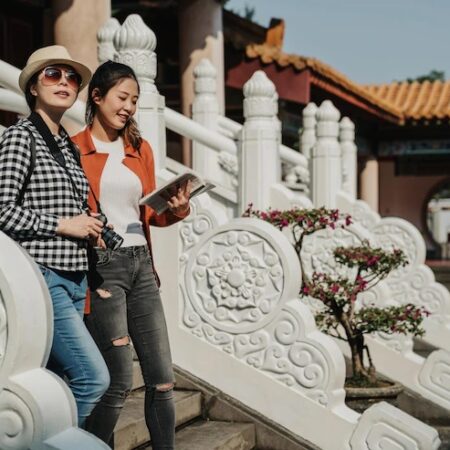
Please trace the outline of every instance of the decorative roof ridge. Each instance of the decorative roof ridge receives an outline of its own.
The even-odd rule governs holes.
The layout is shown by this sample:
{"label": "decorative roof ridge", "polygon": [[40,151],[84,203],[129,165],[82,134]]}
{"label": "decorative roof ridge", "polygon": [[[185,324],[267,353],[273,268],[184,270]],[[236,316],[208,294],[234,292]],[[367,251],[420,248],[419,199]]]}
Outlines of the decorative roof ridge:
{"label": "decorative roof ridge", "polygon": [[282,67],[292,66],[299,71],[308,68],[319,75],[328,79],[342,88],[364,99],[375,106],[401,119],[403,118],[402,111],[390,102],[388,102],[370,92],[364,86],[352,81],[351,79],[331,66],[315,58],[294,54],[285,53],[280,47],[271,45],[265,44],[249,44],[246,48],[246,56],[251,59],[258,58],[265,64],[276,63]]}

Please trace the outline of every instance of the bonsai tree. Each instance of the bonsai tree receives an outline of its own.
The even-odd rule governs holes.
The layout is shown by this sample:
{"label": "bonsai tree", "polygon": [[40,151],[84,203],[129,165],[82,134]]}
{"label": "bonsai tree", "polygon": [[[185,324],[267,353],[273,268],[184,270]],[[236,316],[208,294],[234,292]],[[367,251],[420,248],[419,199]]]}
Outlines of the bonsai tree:
{"label": "bonsai tree", "polygon": [[[374,286],[388,276],[390,272],[399,267],[406,266],[408,262],[404,253],[399,249],[386,250],[371,247],[368,241],[364,241],[357,247],[339,247],[334,250],[334,256],[337,262],[351,268],[356,275],[351,277],[314,272],[309,279],[302,267],[302,281],[301,296],[309,296],[321,302],[321,307],[315,316],[317,325],[321,330],[334,337],[348,342],[351,352],[353,377],[347,380],[347,385],[372,385],[377,383],[375,368],[363,336],[374,332],[411,334],[415,336],[423,335],[422,320],[428,313],[424,309],[411,304],[399,306],[363,306],[356,301],[358,296]],[[271,210],[263,211],[254,210],[251,203],[243,216],[248,217],[256,217],[270,223],[281,230],[291,229],[294,246],[302,266],[301,253],[304,237],[324,228],[348,227],[352,222],[351,216],[341,214],[338,210],[322,208],[312,209]],[[367,364],[363,356],[367,355]]]}

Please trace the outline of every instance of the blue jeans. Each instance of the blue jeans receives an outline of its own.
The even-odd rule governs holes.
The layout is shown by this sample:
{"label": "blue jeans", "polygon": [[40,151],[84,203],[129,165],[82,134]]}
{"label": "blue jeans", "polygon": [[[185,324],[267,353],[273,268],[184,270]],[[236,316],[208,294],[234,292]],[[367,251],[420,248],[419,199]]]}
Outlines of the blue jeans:
{"label": "blue jeans", "polygon": [[87,329],[83,321],[83,316],[87,285],[85,272],[71,272],[58,270],[39,265],[48,287],[52,301],[54,318],[54,332],[52,346],[47,368],[58,375],[67,377],[69,386],[76,400],[78,415],[78,426],[82,427],[96,404],[107,390],[110,380],[108,370],[103,358]]}

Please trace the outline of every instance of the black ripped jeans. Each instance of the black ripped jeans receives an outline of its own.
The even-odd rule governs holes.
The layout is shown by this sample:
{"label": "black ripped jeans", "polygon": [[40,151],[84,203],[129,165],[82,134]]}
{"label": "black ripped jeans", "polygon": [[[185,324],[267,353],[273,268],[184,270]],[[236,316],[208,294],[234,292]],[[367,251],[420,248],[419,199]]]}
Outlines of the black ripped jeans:
{"label": "black ripped jeans", "polygon": [[98,290],[91,292],[91,312],[86,318],[86,324],[101,352],[109,369],[111,380],[110,386],[87,420],[86,429],[113,447],[112,438],[113,432],[126,398],[132,388],[133,368],[133,357],[130,345],[118,345],[115,341],[122,338],[131,337],[140,363],[145,383],[145,418],[154,450],[174,450],[175,411],[173,396],[173,388],[174,378],[166,325],[159,291],[152,268],[151,256],[146,246],[120,248],[116,251],[106,250],[96,250],[98,258],[97,271],[103,281]]}

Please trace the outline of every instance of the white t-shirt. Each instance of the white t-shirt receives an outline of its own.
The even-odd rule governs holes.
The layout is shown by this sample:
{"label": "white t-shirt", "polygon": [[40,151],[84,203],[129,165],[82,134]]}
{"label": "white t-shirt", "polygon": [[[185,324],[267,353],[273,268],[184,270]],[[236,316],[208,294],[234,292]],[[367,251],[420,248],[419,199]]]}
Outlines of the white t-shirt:
{"label": "white t-shirt", "polygon": [[146,245],[147,243],[140,218],[140,212],[138,202],[142,196],[142,184],[138,176],[123,164],[124,157],[125,157],[123,140],[120,136],[115,142],[104,142],[97,139],[92,136],[97,152],[102,153],[107,153],[108,157],[101,176],[100,185],[100,196],[99,201],[103,212],[108,219],[108,222],[114,226],[114,231],[124,238],[123,247],[131,246]]}

